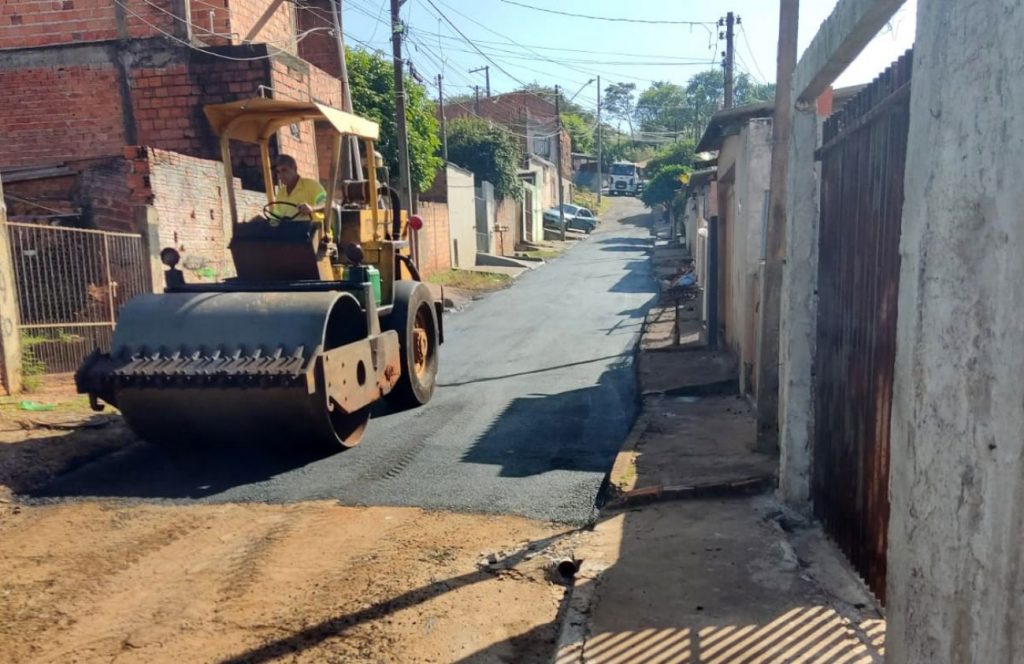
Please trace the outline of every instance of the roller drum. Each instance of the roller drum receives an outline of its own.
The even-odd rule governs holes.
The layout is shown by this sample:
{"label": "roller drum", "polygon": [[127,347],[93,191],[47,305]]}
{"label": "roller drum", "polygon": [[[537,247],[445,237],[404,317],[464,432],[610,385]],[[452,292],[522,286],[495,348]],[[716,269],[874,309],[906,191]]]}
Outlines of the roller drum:
{"label": "roller drum", "polygon": [[129,426],[145,440],[167,446],[260,446],[332,451],[357,443],[369,418],[368,409],[349,414],[330,406],[314,366],[322,352],[366,337],[366,318],[356,298],[340,292],[262,293],[224,293],[179,293],[136,297],[122,309],[112,345],[111,391]]}

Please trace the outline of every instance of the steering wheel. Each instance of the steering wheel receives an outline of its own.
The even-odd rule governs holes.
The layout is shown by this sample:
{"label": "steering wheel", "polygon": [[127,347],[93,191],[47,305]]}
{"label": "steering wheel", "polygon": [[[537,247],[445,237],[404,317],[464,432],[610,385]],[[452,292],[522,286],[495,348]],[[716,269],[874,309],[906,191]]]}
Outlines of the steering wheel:
{"label": "steering wheel", "polygon": [[[265,205],[263,209],[263,214],[267,219],[271,226],[275,226],[282,222],[293,221],[298,215],[299,204],[283,201],[275,201]],[[291,215],[279,215],[274,212],[275,206],[287,206],[295,209],[295,213]]]}

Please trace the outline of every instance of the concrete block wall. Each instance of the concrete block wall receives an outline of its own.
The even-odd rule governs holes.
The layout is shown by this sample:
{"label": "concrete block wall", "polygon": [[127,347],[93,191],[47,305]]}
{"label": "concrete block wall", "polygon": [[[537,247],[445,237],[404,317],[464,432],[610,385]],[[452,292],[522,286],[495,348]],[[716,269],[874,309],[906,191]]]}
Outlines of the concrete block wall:
{"label": "concrete block wall", "polygon": [[[887,659],[893,662],[1024,662],[1024,434],[1024,292],[1019,286],[1024,280],[1024,193],[1017,177],[1024,148],[1024,115],[1018,112],[1024,97],[1024,53],[1019,44],[1024,25],[1024,8],[1018,3],[990,3],[991,21],[978,21],[979,4],[937,0],[918,6],[900,253],[901,258],[891,444]],[[985,44],[984,48],[962,48],[966,44]]]}
{"label": "concrete block wall", "polygon": [[449,227],[449,214],[448,205],[444,203],[423,201],[419,206],[419,215],[424,219],[424,226],[418,234],[418,245],[419,249],[418,266],[423,277],[451,269],[451,237]]}
{"label": "concrete block wall", "polygon": [[492,241],[494,253],[509,256],[514,255],[516,246],[521,240],[521,204],[513,199],[502,199],[497,202],[495,210],[495,226]]}

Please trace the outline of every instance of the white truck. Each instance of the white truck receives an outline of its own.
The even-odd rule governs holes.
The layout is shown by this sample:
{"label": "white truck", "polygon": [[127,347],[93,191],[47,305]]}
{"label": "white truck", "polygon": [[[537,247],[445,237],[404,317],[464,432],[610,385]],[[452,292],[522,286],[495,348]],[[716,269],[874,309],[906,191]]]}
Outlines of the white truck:
{"label": "white truck", "polygon": [[609,195],[622,195],[637,196],[642,190],[642,173],[640,168],[636,164],[628,162],[616,162],[611,165],[609,173],[610,178],[609,187]]}

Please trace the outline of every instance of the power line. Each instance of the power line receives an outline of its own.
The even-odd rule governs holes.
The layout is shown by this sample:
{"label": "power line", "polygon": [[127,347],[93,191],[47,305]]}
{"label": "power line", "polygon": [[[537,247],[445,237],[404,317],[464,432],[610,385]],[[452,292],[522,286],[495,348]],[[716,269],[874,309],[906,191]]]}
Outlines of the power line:
{"label": "power line", "polygon": [[749,43],[743,24],[740,22],[740,33],[743,39],[745,45],[754,65],[754,66],[758,73],[762,82],[763,83],[767,84],[767,79],[759,67],[757,60]]}
{"label": "power line", "polygon": [[519,2],[515,0],[500,0],[504,3],[542,12],[578,18],[615,22],[622,22],[665,25],[677,25],[700,26],[710,31],[709,26],[714,25],[718,22],[712,21],[684,21],[639,19],[620,17],[610,17],[590,15],[573,13],[539,7]]}
{"label": "power line", "polygon": [[435,4],[432,0],[424,0],[429,4],[437,11],[441,18],[459,34],[469,44],[483,57],[500,71],[513,80],[523,85],[526,85],[494,61],[485,53],[456,26]]}
{"label": "power line", "polygon": [[[496,31],[485,24],[480,22],[452,7],[442,0],[437,0],[452,11],[492,34],[506,40],[505,44],[518,47],[537,56],[539,58],[545,61],[585,75],[590,78],[600,74],[614,78],[627,78],[633,80],[648,82],[653,82],[653,79],[646,79],[615,74],[610,74],[607,72],[585,70],[575,66],[558,61],[539,53],[504,34]],[[578,79],[575,83],[579,83]],[[542,72],[546,74],[549,72]]]}
{"label": "power line", "polygon": [[[169,32],[154,24],[130,8],[121,0],[114,0],[115,4],[121,7],[128,14],[136,18],[144,24],[151,28],[156,32],[173,41],[201,53],[222,59],[233,61],[257,61],[270,59],[278,55],[275,53],[268,53],[267,55],[247,57],[237,57],[228,55],[197,46]],[[308,35],[308,30],[301,38],[297,38],[295,42],[297,44]]]}
{"label": "power line", "polygon": [[[206,35],[231,40],[233,34],[218,33],[198,25],[183,17],[155,3],[151,0],[142,0],[144,4],[169,16],[174,20],[179,22]],[[281,48],[277,45],[284,43],[288,47],[294,47],[309,35],[314,32],[325,31],[333,32],[333,21],[331,27],[312,28],[296,35],[294,39],[288,39],[281,41],[270,41],[256,42],[275,46]],[[250,44],[255,42],[240,40],[244,43]],[[135,15],[142,20],[142,17]],[[203,3],[211,6],[209,3]]]}
{"label": "power line", "polygon": [[[674,60],[687,61],[697,59],[695,58],[684,58],[672,56],[664,56],[657,54],[630,52],[610,51],[602,49],[601,53],[607,55],[650,58],[655,59],[661,58],[667,61]],[[568,52],[593,54],[595,49],[579,49],[538,45],[532,45],[516,43],[519,46],[524,49]],[[503,42],[488,40],[476,39],[477,44],[504,46],[513,45],[508,42]],[[456,39],[445,35],[438,35],[446,39]]]}

